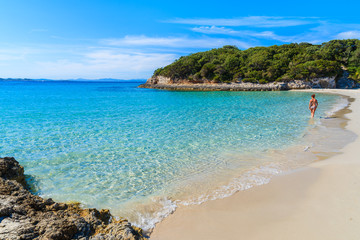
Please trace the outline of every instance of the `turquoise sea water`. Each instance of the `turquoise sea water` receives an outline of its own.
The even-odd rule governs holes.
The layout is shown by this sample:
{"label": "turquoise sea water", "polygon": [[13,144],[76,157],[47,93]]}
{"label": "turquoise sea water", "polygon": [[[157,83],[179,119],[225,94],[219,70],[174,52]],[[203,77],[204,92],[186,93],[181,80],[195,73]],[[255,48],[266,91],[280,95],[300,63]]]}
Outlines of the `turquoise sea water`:
{"label": "turquoise sea water", "polygon": [[[142,227],[149,228],[160,218],[172,211],[177,201],[188,202],[196,196],[211,195],[213,190],[237,176],[243,171],[268,164],[261,156],[271,150],[280,151],[299,143],[309,127],[309,116],[308,103],[311,94],[302,92],[176,92],[136,88],[139,83],[66,82],[20,82],[0,81],[0,156],[14,156],[25,168],[26,174],[30,175],[33,180],[38,194],[60,201],[79,201],[87,207],[109,208],[115,213],[129,218]],[[320,105],[315,116],[323,116],[334,107],[341,97],[327,94],[317,94]],[[244,182],[254,180],[255,172],[247,178],[242,178]]]}

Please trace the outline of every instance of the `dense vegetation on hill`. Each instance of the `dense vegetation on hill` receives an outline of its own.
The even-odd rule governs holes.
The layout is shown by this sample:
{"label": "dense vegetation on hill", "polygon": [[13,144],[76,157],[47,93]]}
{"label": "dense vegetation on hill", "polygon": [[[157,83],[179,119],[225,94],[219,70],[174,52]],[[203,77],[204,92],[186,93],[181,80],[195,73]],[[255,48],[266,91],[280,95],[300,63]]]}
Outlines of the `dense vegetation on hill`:
{"label": "dense vegetation on hill", "polygon": [[334,40],[318,45],[314,45],[307,43],[294,43],[277,46],[263,47],[256,47],[245,50],[240,50],[234,46],[225,46],[221,48],[209,50],[205,52],[201,52],[182,57],[166,67],[157,69],[154,73],[154,76],[162,76],[169,77],[175,81],[185,79],[195,82],[202,82],[206,81],[219,82],[235,82],[239,80],[246,82],[257,82],[264,83],[276,81],[283,81],[295,79],[301,79],[306,80],[319,77],[342,76],[343,69],[351,73],[349,77],[355,80],[360,80],[360,40],[354,39],[350,40]]}

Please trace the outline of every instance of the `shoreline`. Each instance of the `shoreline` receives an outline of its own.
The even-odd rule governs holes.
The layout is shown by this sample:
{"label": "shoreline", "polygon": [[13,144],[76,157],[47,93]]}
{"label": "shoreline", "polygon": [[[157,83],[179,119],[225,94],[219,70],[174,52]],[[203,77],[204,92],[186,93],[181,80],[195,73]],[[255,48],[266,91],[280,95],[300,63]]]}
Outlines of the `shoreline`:
{"label": "shoreline", "polygon": [[288,90],[286,84],[282,83],[261,84],[249,83],[233,84],[235,83],[223,84],[204,84],[206,83],[200,84],[187,83],[177,84],[150,84],[146,83],[138,86],[140,88],[157,89],[161,90],[180,91],[273,91]]}
{"label": "shoreline", "polygon": [[[357,173],[360,171],[360,161],[356,161],[358,138],[341,149],[342,154],[337,154],[323,161],[316,161],[307,166],[273,177],[268,184],[254,187],[245,191],[238,192],[228,198],[216,200],[193,206],[180,207],[170,216],[156,226],[151,236],[153,240],[172,239],[232,239],[235,235],[245,239],[359,239],[360,232],[357,228],[360,222],[360,208],[356,208],[356,203],[354,199],[360,197],[360,191],[355,188],[360,179]],[[354,121],[360,114],[359,108],[360,90],[319,89],[310,89],[302,91],[330,93],[344,95],[356,99],[350,106],[351,112],[345,116],[350,119],[345,127],[359,136],[360,130],[359,124]]]}
{"label": "shoreline", "polygon": [[[312,83],[299,80],[295,80],[288,82],[274,82],[263,84],[246,82],[236,83],[191,83],[189,82],[173,83],[169,80],[166,82],[156,83],[151,83],[151,77],[150,80],[150,84],[149,81],[145,83],[138,86],[140,88],[158,89],[162,90],[185,91],[278,91],[294,89],[310,89],[314,86]],[[325,86],[329,86],[330,84],[326,82]],[[330,86],[335,88],[335,83]],[[318,86],[321,87],[321,85]]]}
{"label": "shoreline", "polygon": [[335,77],[328,77],[314,78],[307,80],[294,79],[286,81],[265,82],[261,83],[258,81],[252,82],[248,82],[240,80],[235,82],[221,83],[222,82],[215,83],[210,80],[206,80],[195,82],[188,79],[172,79],[168,77],[160,76],[153,76],[147,80],[145,84],[140,84],[137,88],[144,88],[177,91],[277,91],[307,89],[338,89],[359,88],[360,84],[355,81],[348,78],[344,71],[343,77],[336,81],[335,82]]}
{"label": "shoreline", "polygon": [[23,167],[12,157],[0,158],[0,239],[43,239],[79,239],[108,240],[113,239],[136,240],[142,240],[146,239],[142,229],[131,225],[126,219],[122,218],[118,220],[106,209],[98,210],[94,208],[82,208],[78,202],[64,203],[55,202],[50,198],[45,199],[30,192]]}

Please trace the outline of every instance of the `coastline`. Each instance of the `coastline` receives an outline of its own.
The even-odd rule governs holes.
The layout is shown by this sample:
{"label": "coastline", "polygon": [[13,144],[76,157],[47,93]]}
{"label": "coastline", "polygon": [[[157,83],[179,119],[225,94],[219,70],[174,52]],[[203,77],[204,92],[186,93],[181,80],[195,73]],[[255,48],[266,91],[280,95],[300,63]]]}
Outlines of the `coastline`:
{"label": "coastline", "polygon": [[[155,228],[151,236],[153,240],[178,239],[231,239],[235,236],[240,236],[244,239],[359,239],[360,233],[358,226],[360,222],[360,208],[355,206],[360,196],[360,191],[357,185],[360,183],[360,163],[357,159],[358,153],[357,147],[360,142],[357,137],[356,140],[350,143],[341,149],[342,153],[331,157],[323,161],[314,162],[305,167],[273,177],[270,183],[239,192],[228,198],[206,202],[202,204],[178,208],[175,213],[168,217]],[[355,99],[350,108],[351,112],[345,116],[350,119],[346,128],[358,135],[360,134],[360,124],[353,120],[360,117],[360,90],[322,89],[302,90],[302,91],[331,93],[345,95]]]}
{"label": "coastline", "polygon": [[[212,83],[204,84],[206,83],[200,84],[189,83],[173,84],[168,83],[164,84],[152,84],[147,83],[137,86],[140,88],[158,89],[162,90],[185,91],[272,91],[287,90],[287,85],[283,83],[258,84],[252,83],[232,83],[226,84],[227,83],[210,84]],[[302,87],[305,88],[305,86]]]}
{"label": "coastline", "polygon": [[247,82],[229,83],[194,83],[184,80],[178,83],[174,83],[170,78],[159,77],[154,79],[152,78],[148,79],[147,82],[138,86],[140,88],[145,88],[166,90],[185,91],[277,91],[295,89],[310,89],[314,87],[322,88],[323,87],[335,88],[335,83],[334,79],[330,78],[318,79],[313,82],[307,82],[300,80],[294,80],[287,82],[274,82],[262,84],[256,83]]}
{"label": "coastline", "polygon": [[323,77],[304,80],[294,79],[286,81],[262,82],[257,81],[251,82],[239,80],[235,82],[222,83],[220,82],[212,82],[211,80],[207,79],[195,82],[188,79],[174,79],[163,76],[153,76],[147,80],[145,84],[140,84],[137,88],[143,88],[178,91],[280,91],[287,90],[310,89],[348,89],[359,88],[360,84],[353,80],[348,78],[349,74],[344,70],[343,76],[335,82],[335,77]]}
{"label": "coastline", "polygon": [[79,203],[74,202],[64,203],[55,202],[51,198],[45,199],[30,192],[30,187],[27,182],[23,167],[12,157],[0,158],[0,239],[43,239],[61,240],[74,239],[79,239],[108,240],[113,239],[136,240],[142,240],[146,238],[141,229],[131,225],[126,219],[121,218],[117,220],[111,214],[109,210],[105,209],[98,210],[94,208],[82,208]]}

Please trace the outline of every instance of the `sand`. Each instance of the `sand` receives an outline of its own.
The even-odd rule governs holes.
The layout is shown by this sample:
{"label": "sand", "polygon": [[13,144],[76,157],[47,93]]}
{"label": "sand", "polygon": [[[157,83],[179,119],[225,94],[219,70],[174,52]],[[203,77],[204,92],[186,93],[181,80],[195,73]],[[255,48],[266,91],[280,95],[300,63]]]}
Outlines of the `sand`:
{"label": "sand", "polygon": [[[360,239],[360,137],[342,148],[342,153],[322,161],[315,162],[306,167],[274,177],[268,184],[241,191],[228,198],[208,202],[198,205],[178,208],[173,214],[157,225],[151,236],[151,240],[183,240],[242,239],[251,240],[256,239],[297,240],[295,239],[323,240],[345,240]],[[311,92],[319,91],[343,94],[356,99],[350,106],[351,113],[345,114],[350,120],[346,128],[360,136],[360,90],[330,90],[311,90]]]}

